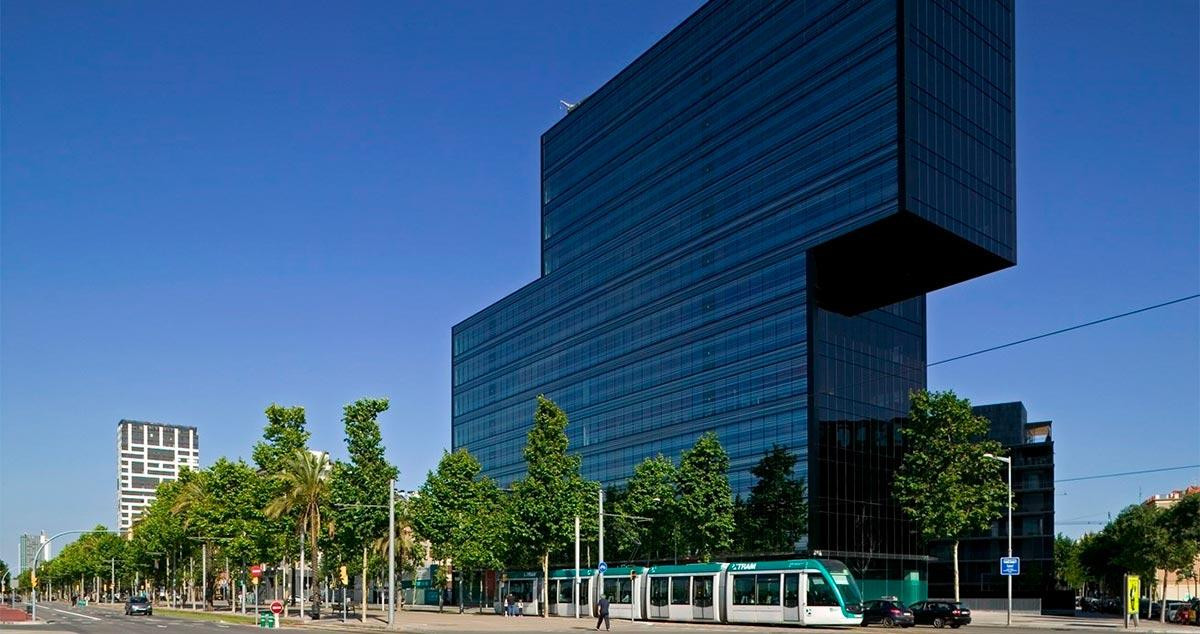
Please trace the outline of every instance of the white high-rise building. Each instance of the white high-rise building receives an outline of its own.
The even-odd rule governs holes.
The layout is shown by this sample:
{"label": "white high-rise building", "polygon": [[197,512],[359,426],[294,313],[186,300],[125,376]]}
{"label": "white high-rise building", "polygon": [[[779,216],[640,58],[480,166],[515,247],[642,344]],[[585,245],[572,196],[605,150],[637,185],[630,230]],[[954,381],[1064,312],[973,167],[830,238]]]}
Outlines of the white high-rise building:
{"label": "white high-rise building", "polygon": [[[24,534],[20,536],[19,545],[20,553],[18,561],[18,567],[17,574],[32,568],[33,558],[37,553],[39,562],[44,562],[50,559],[52,555],[51,550],[51,545],[46,542],[50,541],[43,530],[39,535]],[[44,543],[45,545],[41,550],[40,555],[37,551]]]}
{"label": "white high-rise building", "polygon": [[121,420],[118,424],[117,450],[118,456],[118,481],[117,522],[118,530],[123,534],[127,533],[142,512],[155,498],[155,490],[160,482],[177,479],[183,466],[196,471],[199,467],[198,433],[195,427],[129,420]]}

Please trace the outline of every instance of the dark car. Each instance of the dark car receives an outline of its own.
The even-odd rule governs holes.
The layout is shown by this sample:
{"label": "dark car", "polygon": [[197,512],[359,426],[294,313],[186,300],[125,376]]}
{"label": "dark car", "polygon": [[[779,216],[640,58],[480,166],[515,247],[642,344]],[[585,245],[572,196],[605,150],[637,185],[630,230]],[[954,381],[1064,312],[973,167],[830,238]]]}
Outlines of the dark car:
{"label": "dark car", "polygon": [[143,596],[129,598],[125,605],[125,615],[130,616],[139,614],[152,615],[152,605],[149,599]]}
{"label": "dark car", "polygon": [[893,598],[880,599],[867,601],[864,606],[862,626],[874,623],[880,623],[887,627],[912,627],[915,623],[913,612],[897,599]]}
{"label": "dark car", "polygon": [[958,628],[971,622],[970,609],[961,603],[941,601],[923,601],[912,604],[911,609],[917,624],[927,624],[939,629],[947,625],[953,628]]}

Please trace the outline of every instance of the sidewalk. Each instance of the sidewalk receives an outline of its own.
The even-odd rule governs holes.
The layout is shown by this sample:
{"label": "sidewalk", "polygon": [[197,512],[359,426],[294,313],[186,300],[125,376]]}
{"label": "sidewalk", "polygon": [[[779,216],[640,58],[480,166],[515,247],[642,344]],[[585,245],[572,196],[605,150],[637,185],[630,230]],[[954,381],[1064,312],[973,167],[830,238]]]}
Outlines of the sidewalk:
{"label": "sidewalk", "polygon": [[[1012,627],[1067,630],[1084,629],[1124,631],[1123,620],[1117,616],[1088,613],[1078,613],[1074,616],[1052,616],[1023,612],[1013,612]],[[1200,634],[1195,627],[1177,624],[1142,621],[1138,628],[1130,627],[1129,632],[1141,634]],[[1002,611],[973,609],[971,614],[973,626],[1002,627],[1006,626],[1006,612]]]}

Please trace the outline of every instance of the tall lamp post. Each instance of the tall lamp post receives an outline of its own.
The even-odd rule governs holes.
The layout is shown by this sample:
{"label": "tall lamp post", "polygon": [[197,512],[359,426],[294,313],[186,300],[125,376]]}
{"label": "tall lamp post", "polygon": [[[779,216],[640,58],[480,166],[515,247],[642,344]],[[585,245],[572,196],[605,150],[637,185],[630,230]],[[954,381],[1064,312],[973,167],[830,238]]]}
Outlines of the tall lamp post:
{"label": "tall lamp post", "polygon": [[[388,564],[388,598],[387,629],[394,629],[396,615],[394,603],[396,595],[395,590],[395,517],[396,495],[396,482],[393,478],[389,483],[389,503],[387,507],[389,511]],[[342,508],[383,508],[383,505],[360,504],[339,504],[335,503],[334,506]],[[363,591],[365,598],[366,588],[364,587]]]}
{"label": "tall lamp post", "polygon": [[[1010,559],[1013,555],[1012,539],[1013,537],[1012,520],[1013,494],[1012,483],[1012,461],[1011,457],[996,456],[990,453],[985,453],[984,457],[1002,462],[1007,465],[1008,502],[1007,527],[1007,555]],[[1012,619],[1013,575],[1007,575],[1007,604],[1006,625],[1011,627]]]}

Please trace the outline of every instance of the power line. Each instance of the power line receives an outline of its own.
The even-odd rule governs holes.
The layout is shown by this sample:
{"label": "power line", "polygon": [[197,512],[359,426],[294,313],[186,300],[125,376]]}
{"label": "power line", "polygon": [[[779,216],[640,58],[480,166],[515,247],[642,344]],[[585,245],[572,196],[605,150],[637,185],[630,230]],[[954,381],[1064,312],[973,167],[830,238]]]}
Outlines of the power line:
{"label": "power line", "polygon": [[1198,298],[1200,293],[1178,298],[1165,302],[1136,309],[1131,311],[1068,327],[1007,343],[926,364],[926,368],[982,354],[1067,332],[1144,312]]}
{"label": "power line", "polygon": [[1055,484],[1059,483],[1088,480],[1152,473],[1200,468],[1200,464],[1192,464],[1183,466],[1162,468],[1116,473],[1094,475],[1069,478],[1055,480]]}

